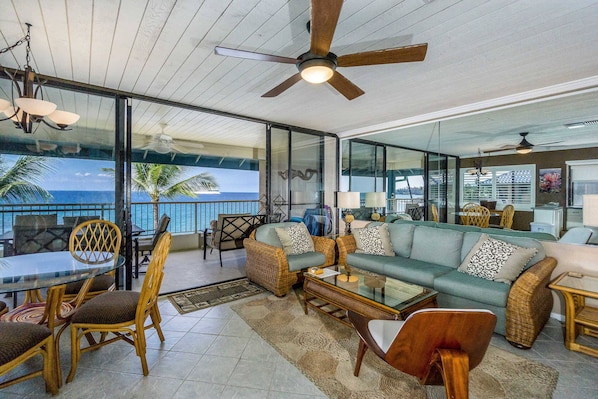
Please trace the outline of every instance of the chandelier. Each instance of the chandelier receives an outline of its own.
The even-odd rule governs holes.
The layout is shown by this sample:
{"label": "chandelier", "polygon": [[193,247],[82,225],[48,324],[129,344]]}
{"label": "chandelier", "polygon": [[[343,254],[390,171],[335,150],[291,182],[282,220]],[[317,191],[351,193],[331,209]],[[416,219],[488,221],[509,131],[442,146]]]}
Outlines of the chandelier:
{"label": "chandelier", "polygon": [[[27,34],[13,45],[7,48],[0,50],[0,54],[7,52],[25,43],[26,43],[26,64],[20,82],[17,73],[11,74],[5,68],[4,72],[12,80],[12,103],[4,99],[0,99],[0,111],[6,115],[6,118],[0,119],[0,121],[10,120],[14,123],[16,127],[21,129],[26,133],[34,133],[42,122],[51,128],[58,130],[72,130],[67,128],[78,121],[80,117],[78,114],[65,111],[57,110],[57,105],[49,101],[44,100],[42,88],[46,81],[40,81],[35,72],[30,65],[30,32],[31,24],[27,23]],[[52,121],[55,125],[48,122],[45,117]],[[14,97],[16,90],[18,97]]]}

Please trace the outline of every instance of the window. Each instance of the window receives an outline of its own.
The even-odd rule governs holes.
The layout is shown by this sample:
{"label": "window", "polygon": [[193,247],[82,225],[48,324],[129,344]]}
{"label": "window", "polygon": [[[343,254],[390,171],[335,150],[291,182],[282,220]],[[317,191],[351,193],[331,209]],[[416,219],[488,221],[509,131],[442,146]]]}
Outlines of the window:
{"label": "window", "polygon": [[461,204],[469,202],[480,202],[480,200],[495,200],[503,204],[513,204],[516,210],[531,210],[535,204],[536,170],[535,165],[513,165],[511,166],[483,167],[484,174],[479,173],[471,174],[471,169],[461,169],[462,182],[461,191]]}

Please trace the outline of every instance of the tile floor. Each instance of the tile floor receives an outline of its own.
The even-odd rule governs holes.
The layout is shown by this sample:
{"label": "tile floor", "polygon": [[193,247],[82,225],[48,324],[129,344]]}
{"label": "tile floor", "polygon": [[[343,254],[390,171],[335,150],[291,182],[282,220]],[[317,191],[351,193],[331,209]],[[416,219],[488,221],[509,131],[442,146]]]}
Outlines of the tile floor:
{"label": "tile floor", "polygon": [[[63,386],[56,398],[242,398],[278,399],[282,398],[295,399],[324,398],[325,395],[245,324],[230,308],[229,304],[180,316],[167,299],[161,298],[160,304],[166,341],[161,344],[152,329],[149,333],[147,355],[151,375],[143,377],[139,360],[132,346],[122,343],[114,344],[83,355],[74,381]],[[530,351],[523,351],[512,347],[500,336],[495,336],[492,343],[501,348],[556,368],[560,374],[554,399],[598,398],[598,359],[582,354],[566,350],[563,345],[561,322],[551,319]],[[197,264],[197,256],[184,253],[172,253],[165,272],[175,281],[175,275],[185,275],[185,267],[200,275],[196,281],[210,281],[210,276],[240,273],[233,264],[226,272],[217,265]],[[46,398],[41,377],[1,390],[0,398]],[[69,337],[66,333],[62,340],[62,365],[65,376],[70,367]],[[597,346],[598,339],[587,339]]]}

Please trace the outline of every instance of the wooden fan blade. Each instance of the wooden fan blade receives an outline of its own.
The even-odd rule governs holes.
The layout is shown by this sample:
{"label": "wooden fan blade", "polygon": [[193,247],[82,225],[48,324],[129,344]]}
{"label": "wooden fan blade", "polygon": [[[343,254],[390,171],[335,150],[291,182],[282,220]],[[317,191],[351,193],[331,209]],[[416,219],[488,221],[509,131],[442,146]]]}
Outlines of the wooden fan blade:
{"label": "wooden fan blade", "polygon": [[276,62],[280,63],[295,64],[298,62],[295,58],[276,56],[276,55],[265,54],[234,49],[216,46],[214,50],[215,54],[225,56],[262,61]]}
{"label": "wooden fan blade", "polygon": [[344,67],[397,63],[424,61],[427,50],[427,43],[396,48],[350,54],[338,57],[338,67]]}
{"label": "wooden fan blade", "polygon": [[331,79],[328,80],[328,83],[332,85],[332,86],[349,100],[352,100],[364,94],[364,91],[362,90],[341,74],[336,70]]}
{"label": "wooden fan blade", "polygon": [[311,37],[310,52],[320,56],[326,56],[330,50],[331,44],[338,20],[342,6],[344,0],[327,0],[323,1],[317,0],[311,0]]}
{"label": "wooden fan blade", "polygon": [[262,97],[270,98],[271,97],[275,97],[291,87],[296,83],[301,80],[302,80],[301,75],[297,73],[286,80],[266,93],[261,96]]}
{"label": "wooden fan blade", "polygon": [[483,150],[482,153],[489,153],[505,151],[513,150],[517,149],[518,146],[516,145],[506,145],[508,146],[503,146],[503,147],[490,150]]}

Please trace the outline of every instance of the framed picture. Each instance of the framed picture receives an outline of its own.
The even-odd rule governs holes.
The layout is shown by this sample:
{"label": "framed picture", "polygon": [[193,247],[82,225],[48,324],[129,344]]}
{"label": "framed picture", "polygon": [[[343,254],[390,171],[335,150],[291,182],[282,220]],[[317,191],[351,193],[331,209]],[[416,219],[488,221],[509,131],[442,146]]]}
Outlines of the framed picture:
{"label": "framed picture", "polygon": [[540,193],[556,193],[560,192],[561,188],[561,168],[549,168],[545,169],[539,169],[539,189]]}

